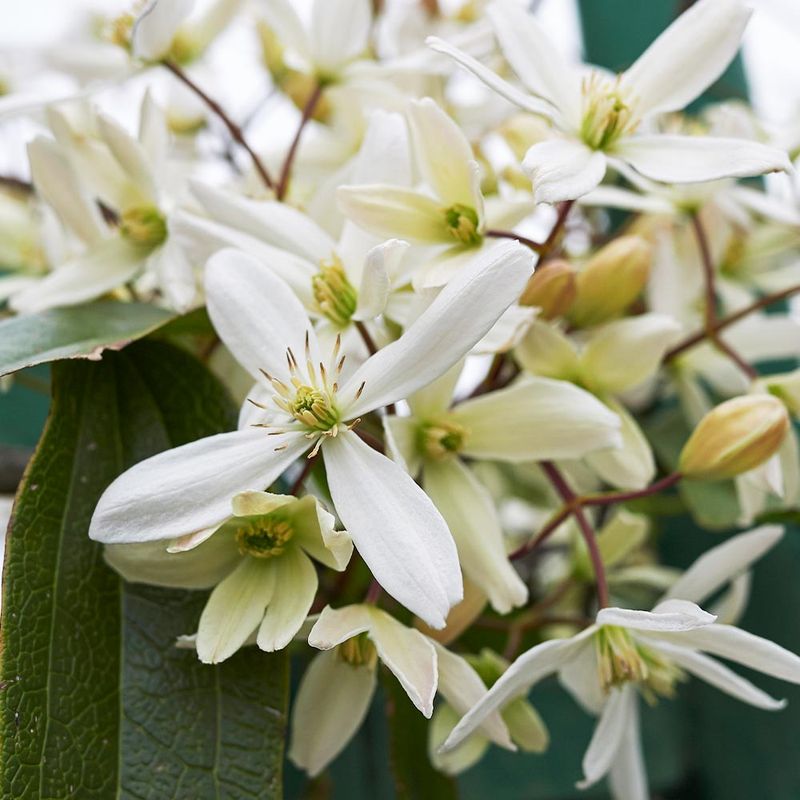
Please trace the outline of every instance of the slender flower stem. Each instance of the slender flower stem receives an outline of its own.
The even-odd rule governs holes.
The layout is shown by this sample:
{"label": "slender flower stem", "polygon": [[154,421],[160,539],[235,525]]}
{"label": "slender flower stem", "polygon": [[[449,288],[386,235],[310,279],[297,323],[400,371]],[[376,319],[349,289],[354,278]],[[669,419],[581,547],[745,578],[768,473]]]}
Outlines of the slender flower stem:
{"label": "slender flower stem", "polygon": [[512,231],[508,231],[496,229],[489,229],[485,231],[485,236],[493,238],[502,238],[515,240],[528,247],[537,253],[541,253],[543,248],[543,244],[523,236]]}
{"label": "slender flower stem", "polygon": [[584,506],[601,506],[624,502],[649,496],[660,492],[672,487],[680,481],[682,477],[681,473],[675,472],[640,490],[628,491],[585,496],[577,499],[579,503]]}
{"label": "slender flower stem", "polygon": [[595,533],[577,497],[557,467],[552,462],[544,461],[539,464],[546,475],[564,502],[569,508],[569,512],[574,516],[586,545],[594,571],[599,605],[603,608],[609,606],[609,592],[602,557],[599,550]]}
{"label": "slender flower stem", "polygon": [[374,355],[378,349],[368,330],[363,322],[359,320],[354,323],[356,328],[362,339],[370,355]]}
{"label": "slender flower stem", "polygon": [[363,603],[376,605],[383,591],[381,586],[376,579],[373,578],[367,591]]}
{"label": "slender flower stem", "polygon": [[718,322],[716,306],[717,301],[715,281],[715,270],[707,237],[699,215],[695,213],[691,217],[692,226],[701,256],[701,262],[703,267],[705,294],[705,327],[707,336],[711,342],[733,362],[751,381],[758,377],[757,371],[749,364],[728,344],[718,334]]}
{"label": "slender flower stem", "polygon": [[33,192],[34,188],[32,183],[14,176],[4,175],[0,175],[0,187],[6,188],[26,194]]}
{"label": "slender flower stem", "polygon": [[254,167],[268,189],[274,189],[274,183],[266,167],[248,143],[240,126],[232,120],[218,102],[211,97],[185,73],[181,67],[171,60],[165,60],[161,63],[202,100],[224,124],[231,136],[248,154],[252,161]]}
{"label": "slender flower stem", "polygon": [[575,200],[569,200],[560,204],[556,221],[553,226],[548,237],[542,245],[542,257],[548,256],[554,248],[565,225],[570,212],[574,205]]}
{"label": "slender flower stem", "polygon": [[[750,315],[771,305],[787,299],[796,294],[800,293],[800,283],[776,292],[765,295],[747,306],[721,319],[717,320],[714,332],[718,333]],[[666,354],[664,360],[668,362],[695,346],[705,341],[708,336],[708,329],[702,329],[688,336],[669,350]]]}
{"label": "slender flower stem", "polygon": [[321,97],[323,89],[322,85],[318,83],[307,100],[303,109],[300,122],[283,164],[276,191],[277,200],[283,200],[288,189],[292,168],[303,132],[308,122],[312,116]]}
{"label": "slender flower stem", "polygon": [[555,532],[571,513],[571,507],[567,506],[563,506],[545,525],[537,534],[534,538],[523,545],[509,555],[510,560],[517,560],[525,556],[539,547],[551,534]]}

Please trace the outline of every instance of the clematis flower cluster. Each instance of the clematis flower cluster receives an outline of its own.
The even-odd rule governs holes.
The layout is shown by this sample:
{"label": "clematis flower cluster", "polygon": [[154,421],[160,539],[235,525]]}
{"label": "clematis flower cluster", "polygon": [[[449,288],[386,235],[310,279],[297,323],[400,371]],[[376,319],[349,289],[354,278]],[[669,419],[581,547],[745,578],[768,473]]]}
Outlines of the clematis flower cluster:
{"label": "clematis flower cluster", "polygon": [[[94,332],[112,346],[115,308],[150,305],[171,319],[204,319],[206,340],[183,345],[223,382],[240,407],[238,427],[143,459],[111,482],[95,507],[88,533],[124,580],[205,592],[204,608],[180,642],[206,664],[219,664],[245,648],[289,652],[300,678],[292,699],[288,757],[311,776],[322,774],[357,734],[375,698],[379,676],[397,682],[427,723],[429,761],[449,776],[470,769],[492,747],[519,750],[533,772],[551,743],[547,725],[527,693],[551,674],[597,724],[575,779],[582,789],[607,778],[617,800],[643,800],[650,795],[640,740],[640,703],[671,703],[689,679],[705,681],[734,699],[771,712],[784,705],[716,658],[800,684],[800,656],[738,626],[760,557],[781,545],[781,521],[800,499],[800,452],[793,420],[800,412],[800,323],[789,304],[800,288],[800,212],[788,139],[738,104],[684,112],[735,58],[752,11],[740,0],[697,0],[621,74],[565,60],[526,2],[464,2],[456,14],[425,1],[315,0],[311,3],[152,0],[102,24],[102,39],[85,39],[82,58],[60,59],[67,92],[55,99],[24,83],[0,100],[1,127],[25,114],[24,167],[0,180],[0,324],[105,304],[109,329]],[[683,573],[659,559],[660,521],[649,501],[662,494],[703,526],[710,495],[727,497],[720,541]],[[243,37],[252,41],[250,69],[270,91],[249,113],[219,59]]]}

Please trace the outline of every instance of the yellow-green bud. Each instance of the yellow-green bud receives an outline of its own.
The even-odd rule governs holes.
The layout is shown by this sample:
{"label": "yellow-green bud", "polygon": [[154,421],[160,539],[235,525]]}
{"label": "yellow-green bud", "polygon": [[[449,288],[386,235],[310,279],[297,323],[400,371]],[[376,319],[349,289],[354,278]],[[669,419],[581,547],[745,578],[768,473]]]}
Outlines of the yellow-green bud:
{"label": "yellow-green bud", "polygon": [[129,209],[122,213],[120,220],[120,230],[123,236],[131,241],[148,249],[154,249],[165,241],[168,233],[166,220],[157,208],[144,206]]}
{"label": "yellow-green bud", "polygon": [[637,299],[648,280],[652,257],[652,248],[648,242],[637,236],[623,236],[612,241],[597,252],[577,275],[577,295],[568,315],[573,324],[579,327],[593,326],[610,320],[619,316]]}
{"label": "yellow-green bud", "polygon": [[789,418],[783,403],[774,397],[765,393],[738,397],[727,401],[715,407],[698,424],[681,452],[678,469],[685,477],[704,480],[721,480],[731,478],[755,468],[771,457],[779,448],[789,428]]}
{"label": "yellow-green bud", "polygon": [[461,204],[456,204],[444,210],[445,223],[449,233],[458,241],[468,245],[475,245],[480,243],[483,237],[479,231],[479,220],[477,212],[471,207]]}
{"label": "yellow-green bud", "polygon": [[540,318],[549,320],[562,316],[568,312],[576,296],[577,288],[575,272],[568,262],[561,260],[548,262],[546,266],[536,270],[529,280],[520,298],[520,305],[536,307],[541,308]]}

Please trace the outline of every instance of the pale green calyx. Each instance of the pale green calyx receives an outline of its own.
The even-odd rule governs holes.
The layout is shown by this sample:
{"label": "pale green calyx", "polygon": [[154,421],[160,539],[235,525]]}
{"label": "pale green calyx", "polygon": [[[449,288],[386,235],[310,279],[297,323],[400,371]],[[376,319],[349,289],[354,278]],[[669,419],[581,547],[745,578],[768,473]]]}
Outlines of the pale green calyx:
{"label": "pale green calyx", "polygon": [[330,261],[321,261],[320,270],[312,279],[312,289],[314,298],[319,311],[333,323],[342,328],[349,323],[357,305],[357,292],[348,279],[340,259],[335,254]]}
{"label": "pale green calyx", "polygon": [[120,216],[120,230],[123,236],[133,243],[151,250],[161,245],[166,240],[168,233],[166,219],[155,206],[139,206],[127,210]]}
{"label": "pale green calyx", "polygon": [[474,208],[461,204],[456,204],[443,211],[447,229],[450,235],[459,242],[469,245],[479,244],[483,238],[479,230],[479,216]]}
{"label": "pale green calyx", "polygon": [[236,541],[241,554],[263,559],[281,555],[294,534],[291,522],[282,515],[269,514],[263,516],[241,517],[237,519]]}
{"label": "pale green calyx", "polygon": [[638,120],[634,115],[631,108],[631,99],[621,90],[619,78],[610,79],[597,73],[593,73],[584,80],[582,85],[583,103],[583,113],[580,130],[580,135],[585,144],[595,150],[606,150],[611,148],[620,138],[633,132],[638,125]]}
{"label": "pale green calyx", "polygon": [[419,446],[425,456],[436,460],[440,460],[459,452],[463,447],[468,436],[468,430],[460,424],[447,420],[427,422],[419,428]]}
{"label": "pale green calyx", "polygon": [[670,698],[674,696],[676,683],[685,677],[681,669],[649,648],[635,641],[628,631],[623,627],[606,625],[599,628],[594,637],[600,683],[605,692],[630,682],[637,684],[642,694],[649,703],[654,703],[659,696]]}
{"label": "pale green calyx", "polygon": [[362,633],[345,641],[338,646],[337,650],[337,654],[341,660],[355,667],[365,666],[371,669],[374,668],[377,662],[377,652],[373,643],[366,633]]}

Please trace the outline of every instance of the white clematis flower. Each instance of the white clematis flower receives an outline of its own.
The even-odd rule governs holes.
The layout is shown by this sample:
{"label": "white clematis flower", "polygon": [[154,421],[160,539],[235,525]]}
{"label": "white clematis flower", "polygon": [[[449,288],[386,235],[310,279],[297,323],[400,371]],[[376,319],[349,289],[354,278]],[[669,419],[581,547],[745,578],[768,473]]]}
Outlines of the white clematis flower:
{"label": "white clematis flower", "polygon": [[766,710],[779,710],[785,706],[710,656],[717,656],[793,683],[800,683],[800,657],[771,642],[722,622],[696,605],[741,575],[782,537],[782,528],[769,526],[736,536],[707,552],[692,565],[650,612],[617,608],[601,608],[594,624],[570,639],[546,641],[523,654],[494,685],[485,698],[462,719],[445,744],[445,750],[456,746],[477,728],[482,720],[515,697],[522,696],[546,676],[558,672],[562,682],[587,710],[600,717],[583,762],[584,779],[579,786],[590,786],[611,772],[612,787],[618,800],[645,800],[649,795],[639,739],[637,690],[652,702],[659,696],[672,697],[676,683],[690,673],[741,701]]}
{"label": "white clematis flower", "polygon": [[700,0],[666,29],[626,72],[614,77],[597,68],[585,72],[565,62],[532,15],[510,0],[498,0],[487,9],[502,50],[530,94],[518,90],[470,56],[433,36],[427,41],[432,48],[450,56],[501,95],[523,109],[549,119],[562,136],[533,145],[522,164],[533,181],[536,201],[551,203],[578,198],[601,184],[609,162],[621,161],[652,180],[670,183],[692,183],[792,169],[785,152],[750,140],[716,137],[693,137],[642,133],[650,115],[682,109],[719,77],[735,55],[751,12],[741,0]]}
{"label": "white clematis flower", "polygon": [[521,291],[531,272],[531,256],[521,245],[506,243],[487,249],[446,288],[398,340],[370,357],[340,386],[342,362],[336,344],[325,365],[310,319],[288,286],[254,259],[236,251],[222,251],[211,259],[205,272],[209,313],[222,340],[257,381],[258,415],[242,415],[240,431],[209,437],[166,452],[138,464],[111,484],[98,503],[89,532],[92,538],[109,543],[169,539],[219,524],[226,516],[231,494],[267,487],[310,448],[322,452],[335,509],[382,588],[435,628],[443,626],[449,608],[461,599],[462,586],[455,546],[445,523],[427,496],[402,469],[364,443],[352,429],[364,414],[408,396],[446,371],[480,339]]}

